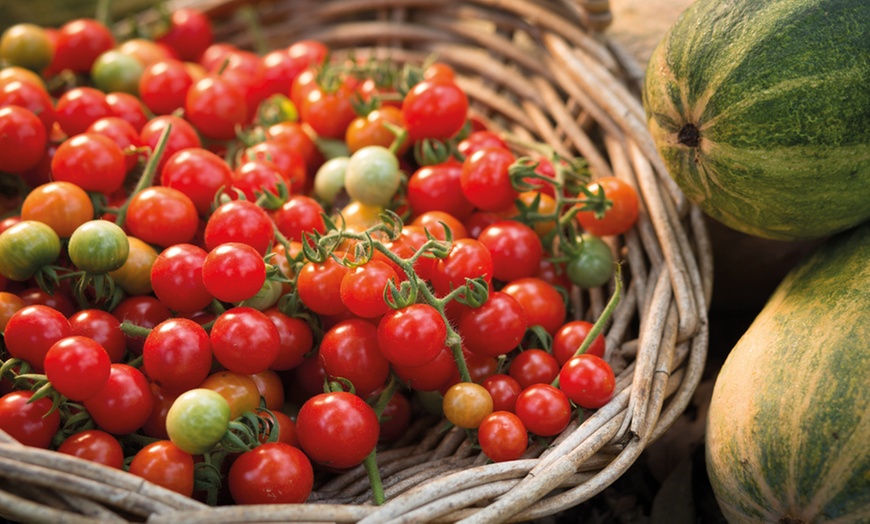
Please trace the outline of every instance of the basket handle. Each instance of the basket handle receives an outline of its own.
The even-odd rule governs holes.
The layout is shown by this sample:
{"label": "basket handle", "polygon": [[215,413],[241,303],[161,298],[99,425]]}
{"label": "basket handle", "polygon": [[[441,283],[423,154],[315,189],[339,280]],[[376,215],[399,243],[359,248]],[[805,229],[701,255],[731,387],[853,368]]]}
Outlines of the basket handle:
{"label": "basket handle", "polygon": [[591,29],[599,32],[604,30],[612,23],[613,17],[610,6],[610,0],[572,0],[578,7],[584,22]]}

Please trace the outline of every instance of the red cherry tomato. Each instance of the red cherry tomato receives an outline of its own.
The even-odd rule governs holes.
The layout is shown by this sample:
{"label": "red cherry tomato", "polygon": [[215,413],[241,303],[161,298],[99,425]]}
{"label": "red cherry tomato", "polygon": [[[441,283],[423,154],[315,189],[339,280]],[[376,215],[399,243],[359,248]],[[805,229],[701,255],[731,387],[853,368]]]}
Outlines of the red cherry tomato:
{"label": "red cherry tomato", "polygon": [[268,369],[279,353],[280,340],[277,328],[267,316],[260,311],[249,307],[241,306],[228,309],[215,320],[210,333],[212,348],[215,357],[226,369],[245,374],[252,374]]}
{"label": "red cherry tomato", "polygon": [[452,137],[461,130],[466,121],[469,103],[466,94],[452,79],[442,76],[437,76],[418,83],[407,93],[402,104],[402,112],[408,134],[408,139],[412,142],[427,138],[443,140]]}
{"label": "red cherry tomato", "polygon": [[219,245],[212,249],[203,261],[202,270],[202,282],[209,293],[217,299],[226,302],[236,303],[252,298],[263,286],[266,280],[266,264],[261,254],[252,246],[238,242],[228,242]]}
{"label": "red cherry tomato", "polygon": [[529,326],[540,325],[552,335],[564,324],[566,315],[566,305],[563,297],[553,286],[541,279],[534,277],[530,277],[511,281],[500,290],[514,297],[523,307],[526,313]]}
{"label": "red cherry tomato", "polygon": [[524,389],[531,385],[540,383],[549,384],[558,376],[560,367],[554,356],[540,349],[531,348],[533,349],[526,349],[517,354],[511,362],[508,371],[509,375],[515,379],[520,385]]}
{"label": "red cherry tomato", "polygon": [[303,451],[315,462],[333,468],[342,469],[352,467],[361,463],[376,446],[379,436],[379,422],[373,409],[361,398],[353,394],[345,392],[331,392],[317,395],[305,402],[298,413],[296,424],[298,437]]}
{"label": "red cherry tomato", "polygon": [[378,325],[377,331],[380,350],[391,363],[406,367],[417,367],[425,365],[435,359],[441,352],[446,342],[447,332],[447,327],[441,314],[433,307],[427,304],[418,303],[396,310],[392,310],[383,316]]}
{"label": "red cherry tomato", "polygon": [[516,460],[522,457],[528,446],[528,433],[521,419],[513,413],[505,411],[495,411],[484,419],[478,429],[478,439],[483,453],[494,462],[500,462]]}
{"label": "red cherry tomato", "polygon": [[154,261],[150,270],[151,283],[154,293],[167,308],[180,313],[193,313],[201,310],[210,304],[214,298],[205,286],[202,277],[202,268],[208,253],[200,247],[185,243],[173,244],[161,252]]}
{"label": "red cherry tomato", "polygon": [[583,354],[572,358],[562,366],[559,376],[559,387],[568,397],[572,401],[581,407],[589,409],[597,409],[608,403],[613,396],[615,388],[615,377],[611,366],[604,360],[596,355],[588,354]]}
{"label": "red cherry tomato", "polygon": [[384,385],[389,375],[389,363],[379,348],[378,339],[378,328],[366,320],[358,319],[349,319],[337,323],[324,334],[320,346],[319,355],[321,364],[328,377],[332,380],[343,378],[352,383],[358,396],[366,396]]}
{"label": "red cherry tomato", "polygon": [[[552,348],[552,352],[561,367],[573,357],[585,340],[593,326],[591,322],[580,320],[575,320],[566,323],[554,334]],[[599,334],[586,351],[587,354],[592,354],[603,358],[605,351],[605,340],[603,334]]]}
{"label": "red cherry tomato", "polygon": [[110,357],[104,348],[91,338],[80,336],[70,336],[62,339],[53,344],[46,354],[44,360],[45,374],[57,392],[74,401],[84,401],[99,393],[109,380],[111,365]]}
{"label": "red cherry tomato", "polygon": [[60,427],[61,418],[58,410],[52,410],[52,402],[50,398],[45,397],[31,402],[34,392],[27,390],[15,390],[0,397],[0,428],[22,444],[45,449],[49,448],[52,438]]}
{"label": "red cherry tomato", "polygon": [[191,320],[182,318],[172,318],[162,322],[153,328],[145,339],[143,350],[143,369],[151,381],[172,392],[181,392],[198,387],[210,372],[212,363],[212,353],[209,335],[201,325]]}
{"label": "red cherry tomato", "polygon": [[124,465],[124,454],[121,444],[115,436],[98,429],[89,429],[71,435],[62,442],[57,449],[58,452],[74,456],[113,468],[122,469]]}
{"label": "red cherry tomato", "polygon": [[200,215],[207,216],[210,212],[217,192],[221,189],[229,186],[232,182],[232,169],[224,159],[207,150],[196,147],[179,150],[166,159],[161,172],[160,179],[161,185],[179,190],[190,198]]}
{"label": "red cherry tomato", "polygon": [[8,320],[4,333],[4,343],[10,356],[27,361],[36,371],[41,372],[44,368],[44,359],[50,348],[58,341],[72,335],[72,329],[68,320],[60,311],[43,305],[29,305],[15,312]]}
{"label": "red cherry tomato", "polygon": [[518,397],[515,408],[517,416],[522,420],[528,431],[536,435],[544,437],[555,436],[565,429],[570,421],[572,412],[569,400],[562,391],[548,384],[533,384],[522,391]]}
{"label": "red cherry tomato", "polygon": [[180,449],[169,440],[159,440],[146,445],[135,454],[129,466],[129,472],[157,485],[189,497],[193,494],[194,486],[194,460],[192,455]]}
{"label": "red cherry tomato", "polygon": [[509,150],[498,147],[485,147],[474,152],[464,160],[460,179],[462,192],[466,199],[478,208],[487,211],[501,211],[512,205],[519,194],[511,184],[508,170],[515,160],[515,156]]}
{"label": "red cherry tomato", "polygon": [[109,380],[97,394],[86,399],[83,404],[99,428],[115,435],[121,435],[131,433],[141,428],[150,416],[154,403],[149,383],[144,374],[136,368],[125,364],[112,364]]}
{"label": "red cherry tomato", "polygon": [[484,228],[477,238],[490,252],[493,262],[493,278],[505,282],[536,275],[543,257],[543,245],[535,230],[523,223],[512,220],[504,220],[492,224]]}
{"label": "red cherry tomato", "polygon": [[311,463],[303,452],[294,446],[281,442],[263,444],[240,455],[231,465],[227,480],[233,501],[239,504],[288,504],[301,503],[306,501],[313,487],[314,475]]}

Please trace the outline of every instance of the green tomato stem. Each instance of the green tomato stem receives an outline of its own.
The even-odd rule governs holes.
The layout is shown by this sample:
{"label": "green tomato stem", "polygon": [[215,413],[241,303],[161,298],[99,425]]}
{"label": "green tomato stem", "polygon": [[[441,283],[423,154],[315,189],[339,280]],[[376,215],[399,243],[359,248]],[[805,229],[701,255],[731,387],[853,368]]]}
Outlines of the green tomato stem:
{"label": "green tomato stem", "polygon": [[[601,333],[621,300],[622,290],[621,265],[616,264],[614,292],[601,314],[593,325],[583,342],[575,352],[573,356],[577,356],[585,353],[594,341],[597,336]],[[551,384],[554,387],[558,387],[559,383],[558,375]]]}
{"label": "green tomato stem", "polygon": [[[159,162],[165,151],[166,147],[172,127],[172,123],[168,123],[164,129],[157,143],[154,151],[147,161],[143,172],[130,196],[131,197],[153,184]],[[118,210],[115,222],[119,227],[123,227],[125,222],[127,210],[131,199],[129,197]]]}
{"label": "green tomato stem", "polygon": [[363,464],[368,476],[372,490],[374,505],[382,505],[386,500],[382,481],[377,463],[376,454],[376,449],[375,447],[364,460]]}

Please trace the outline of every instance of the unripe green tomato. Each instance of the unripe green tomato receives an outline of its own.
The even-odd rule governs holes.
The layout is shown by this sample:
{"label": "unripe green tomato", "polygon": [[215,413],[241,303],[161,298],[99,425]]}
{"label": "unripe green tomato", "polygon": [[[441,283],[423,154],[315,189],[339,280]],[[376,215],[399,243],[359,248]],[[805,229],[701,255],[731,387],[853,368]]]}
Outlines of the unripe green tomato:
{"label": "unripe green tomato", "polygon": [[250,307],[259,311],[263,311],[275,305],[281,297],[283,289],[281,282],[273,280],[267,279],[263,284],[260,290],[254,296],[239,303],[240,306],[245,306]]}
{"label": "unripe green tomato", "polygon": [[98,219],[86,222],[77,228],[70,237],[68,251],[71,261],[78,269],[94,274],[101,274],[116,270],[123,266],[128,257],[130,248],[128,237],[121,227],[113,222]]}
{"label": "unripe green tomato", "polygon": [[144,70],[143,64],[136,58],[113,49],[101,53],[94,62],[91,69],[91,78],[97,88],[104,92],[122,92],[137,95],[139,80]]}
{"label": "unripe green tomato", "polygon": [[337,196],[344,187],[345,183],[345,176],[348,163],[350,157],[345,156],[341,156],[330,159],[323,163],[317,171],[315,175],[313,186],[314,193],[317,198],[329,205],[333,204]]}
{"label": "unripe green tomato", "polygon": [[11,26],[5,30],[0,38],[0,57],[9,66],[19,66],[33,71],[40,72],[51,63],[54,53],[54,47],[45,29],[35,24],[22,23]]}
{"label": "unripe green tomato", "polygon": [[11,281],[25,281],[34,275],[42,268],[55,262],[61,251],[61,242],[56,232],[49,226],[41,222],[30,220],[23,220],[0,233],[0,274]]}
{"label": "unripe green tomato", "polygon": [[166,420],[166,429],[170,440],[180,449],[193,455],[202,454],[212,449],[226,434],[230,420],[230,407],[228,401],[219,393],[213,390],[202,388],[196,388],[182,393],[173,403],[167,413]]}
{"label": "unripe green tomato", "polygon": [[345,187],[351,199],[369,206],[387,206],[399,188],[401,181],[398,159],[389,149],[378,145],[372,145],[361,148],[351,155],[347,165],[345,176]]}
{"label": "unripe green tomato", "polygon": [[609,246],[599,237],[584,233],[581,237],[578,253],[566,263],[566,274],[570,281],[581,288],[593,288],[606,284],[612,277],[614,269],[614,261],[613,254]]}

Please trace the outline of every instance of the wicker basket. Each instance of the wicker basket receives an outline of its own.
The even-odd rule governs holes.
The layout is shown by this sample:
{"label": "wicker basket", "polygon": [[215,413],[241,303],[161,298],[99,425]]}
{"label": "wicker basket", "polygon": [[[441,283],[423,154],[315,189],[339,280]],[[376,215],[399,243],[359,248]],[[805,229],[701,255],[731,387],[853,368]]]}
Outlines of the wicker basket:
{"label": "wicker basket", "polygon": [[[701,213],[689,204],[665,171],[646,129],[638,94],[642,69],[603,32],[611,18],[606,0],[269,0],[183,0],[175,4],[202,8],[214,18],[217,39],[253,49],[248,28],[237,11],[244,6],[255,6],[267,46],[277,49],[303,37],[321,40],[337,53],[352,50],[357,56],[382,55],[394,60],[419,62],[433,53],[456,69],[476,116],[496,130],[505,130],[525,140],[545,142],[563,156],[584,156],[595,176],[616,175],[636,187],[642,199],[640,220],[628,234],[608,240],[627,263],[625,294],[605,332],[610,360],[617,371],[617,393],[611,402],[582,421],[575,421],[547,447],[532,446],[523,460],[490,464],[459,429],[443,432],[439,423],[413,428],[402,441],[377,453],[388,502],[373,506],[367,476],[360,466],[316,488],[307,503],[295,505],[210,507],[148,483],[132,475],[53,452],[22,447],[0,431],[0,514],[16,520],[61,522],[98,521],[200,522],[326,521],[401,522],[446,521],[483,522],[528,520],[558,513],[583,503],[610,485],[634,463],[647,445],[665,432],[688,405],[704,370],[708,341],[707,315],[712,279],[711,251]],[[613,290],[602,288],[576,293],[577,317],[596,319]]]}

